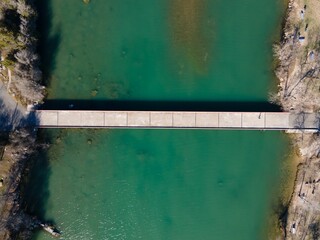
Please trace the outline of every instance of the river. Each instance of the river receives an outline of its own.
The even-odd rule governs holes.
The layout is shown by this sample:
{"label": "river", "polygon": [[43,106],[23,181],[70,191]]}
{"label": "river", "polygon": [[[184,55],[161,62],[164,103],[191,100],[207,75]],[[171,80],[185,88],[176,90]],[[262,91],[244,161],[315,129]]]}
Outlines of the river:
{"label": "river", "polygon": [[[54,223],[61,229],[64,239],[235,239],[252,240],[265,238],[272,201],[278,193],[283,165],[289,148],[287,138],[280,132],[246,131],[171,130],[48,130],[40,132],[41,137],[53,145],[36,158],[26,192],[26,203],[28,211]],[[272,71],[272,44],[276,39],[284,10],[283,0],[247,0],[243,1],[201,0],[135,0],[91,0],[88,5],[79,0],[39,0],[41,43],[40,47],[45,77],[49,86],[46,108],[79,108],[96,109],[107,108],[122,109],[230,110],[243,111],[258,110],[263,111],[272,108],[267,103],[268,93],[274,86],[275,81]],[[34,236],[36,240],[51,239],[47,234],[39,232]]]}

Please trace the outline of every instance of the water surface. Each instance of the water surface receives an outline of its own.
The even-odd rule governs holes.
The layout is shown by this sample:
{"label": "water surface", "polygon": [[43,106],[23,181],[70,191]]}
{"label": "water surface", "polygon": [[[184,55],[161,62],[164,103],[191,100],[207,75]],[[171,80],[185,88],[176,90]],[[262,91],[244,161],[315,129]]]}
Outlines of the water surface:
{"label": "water surface", "polygon": [[[63,131],[55,130],[50,132],[52,139],[58,139],[49,152],[50,166],[50,177],[47,186],[48,190],[42,195],[48,197],[44,203],[46,219],[53,219],[63,232],[64,239],[244,239],[259,239],[265,225],[266,212],[276,183],[279,176],[279,161],[285,152],[278,132],[236,131],[148,130],[103,130]],[[39,199],[31,203],[30,207],[37,209],[43,199]],[[30,194],[37,195],[37,186],[45,183],[32,183],[33,189]],[[50,239],[44,233],[35,239]],[[42,172],[37,174],[34,181],[40,181]]]}
{"label": "water surface", "polygon": [[211,1],[205,0],[154,0],[150,1],[140,0],[107,1],[97,0],[87,5],[78,0],[48,0],[40,5],[48,5],[43,18],[49,17],[47,12],[53,12],[49,23],[43,20],[45,30],[51,29],[42,46],[43,55],[51,58],[48,66],[44,66],[50,80],[49,99],[136,100],[162,101],[166,100],[197,101],[266,101],[269,88],[272,82],[272,68],[271,70],[273,36],[282,12],[282,0],[250,0],[240,1],[232,0],[227,2],[220,0]]}
{"label": "water surface", "polygon": [[[62,231],[64,239],[207,239],[253,240],[262,238],[272,197],[276,189],[280,166],[286,149],[286,141],[279,132],[243,131],[165,130],[48,130],[43,133],[54,145],[37,159],[28,191],[28,210],[55,222]],[[65,100],[119,101],[182,102],[266,102],[273,77],[271,68],[273,36],[282,12],[282,0],[213,1],[203,0],[140,1],[93,0],[87,5],[78,0],[39,1],[43,38],[41,49],[45,72],[50,84],[48,99],[59,104]],[[50,239],[44,232],[35,236],[36,240]]]}

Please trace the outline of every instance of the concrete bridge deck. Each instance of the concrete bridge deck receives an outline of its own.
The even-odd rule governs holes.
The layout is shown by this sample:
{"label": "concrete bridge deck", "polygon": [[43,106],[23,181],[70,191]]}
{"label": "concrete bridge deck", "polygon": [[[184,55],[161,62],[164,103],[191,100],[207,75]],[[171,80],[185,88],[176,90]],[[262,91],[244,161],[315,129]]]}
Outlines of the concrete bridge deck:
{"label": "concrete bridge deck", "polygon": [[39,110],[35,112],[38,120],[36,125],[40,128],[180,128],[225,129],[241,129],[245,130],[249,129],[264,130],[293,130],[295,129],[313,131],[318,131],[319,127],[319,114],[295,114],[287,112],[173,112],[167,111],[163,112],[149,111],[96,111],[54,110]]}

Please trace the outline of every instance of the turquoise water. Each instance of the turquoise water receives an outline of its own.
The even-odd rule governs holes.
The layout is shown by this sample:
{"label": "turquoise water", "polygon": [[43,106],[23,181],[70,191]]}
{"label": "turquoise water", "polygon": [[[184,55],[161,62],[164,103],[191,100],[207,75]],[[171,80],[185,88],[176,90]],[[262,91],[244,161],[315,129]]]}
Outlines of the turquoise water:
{"label": "turquoise water", "polygon": [[[39,208],[44,202],[45,218],[54,220],[62,231],[64,239],[244,239],[262,239],[261,233],[266,226],[266,214],[271,197],[279,176],[279,161],[285,152],[278,132],[202,131],[178,130],[174,131],[160,130],[107,130],[59,131],[50,131],[52,139],[61,139],[60,143],[55,144],[50,150],[50,167],[42,167],[44,172],[39,171],[30,184],[32,191],[28,191],[35,199],[29,206],[39,212]],[[39,199],[37,186],[43,185],[48,189],[40,195],[47,200]],[[42,179],[46,169],[50,176],[47,183]],[[45,234],[41,234],[35,239],[51,239]]]}
{"label": "turquoise water", "polygon": [[[29,211],[55,223],[62,232],[64,239],[235,239],[243,240],[264,238],[270,204],[277,189],[281,163],[287,149],[287,141],[280,132],[241,131],[154,130],[47,130],[40,133],[52,145],[48,151],[42,152],[35,162],[27,192],[27,207]],[[225,1],[219,0],[212,1],[198,0],[137,1],[93,0],[87,6],[79,0],[39,1],[42,37],[42,51],[45,73],[50,83],[48,99],[59,104],[67,99],[76,100],[124,101],[173,102],[266,102],[268,91],[272,85],[272,58],[271,46],[283,8],[282,0],[268,0]],[[46,233],[37,233],[34,238],[38,240],[51,239]]]}
{"label": "turquoise water", "polygon": [[[79,99],[160,100],[250,101],[266,101],[272,78],[271,62],[272,58],[271,46],[276,27],[280,22],[283,8],[282,0],[251,0],[241,1],[231,0],[227,4],[223,0],[208,1],[202,0],[194,1],[168,0],[138,1],[126,0],[122,1],[110,0],[106,1],[96,0],[88,5],[82,4],[81,0],[47,0],[52,13],[49,38],[43,47],[46,55],[55,59],[51,65],[49,99]],[[182,10],[190,13],[185,21],[177,19]],[[188,22],[188,17],[195,21],[194,26]],[[204,8],[196,6],[203,2]],[[95,89],[97,92],[96,96],[92,96]],[[192,27],[201,29],[196,31]]]}

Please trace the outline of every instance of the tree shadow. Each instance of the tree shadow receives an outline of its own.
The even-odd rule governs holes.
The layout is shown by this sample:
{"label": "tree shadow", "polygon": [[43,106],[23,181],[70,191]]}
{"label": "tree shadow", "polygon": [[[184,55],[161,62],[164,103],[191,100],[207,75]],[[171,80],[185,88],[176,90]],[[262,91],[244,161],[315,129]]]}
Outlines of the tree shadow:
{"label": "tree shadow", "polygon": [[[40,222],[50,223],[55,225],[55,221],[52,219],[46,219],[46,208],[48,200],[50,195],[49,188],[49,179],[52,172],[47,151],[47,149],[39,149],[36,154],[32,156],[32,157],[28,162],[24,176],[23,182],[24,180],[23,188],[21,192],[23,201],[22,205],[25,212],[31,216],[35,216]],[[37,142],[41,144],[44,143],[50,143],[50,138],[47,133],[43,130],[39,130],[38,135]]]}
{"label": "tree shadow", "polygon": [[15,130],[15,129],[24,128],[31,128],[39,125],[39,120],[35,112],[32,111],[27,114],[22,112],[18,109],[18,104],[16,105],[14,109],[9,108],[0,97],[0,132],[6,132],[8,133]]}
{"label": "tree shadow", "polygon": [[[54,220],[45,218],[45,208],[49,196],[48,187],[48,183],[51,170],[46,150],[44,147],[49,140],[49,136],[39,129],[37,141],[33,142],[36,132],[34,127],[39,125],[39,120],[36,113],[32,111],[27,114],[21,112],[17,107],[15,109],[6,105],[0,97],[0,161],[1,161],[5,146],[9,143],[13,149],[18,152],[24,152],[18,158],[10,170],[9,179],[7,182],[7,190],[3,193],[2,200],[6,203],[14,202],[14,195],[10,192],[19,187],[19,193],[21,193],[22,207],[25,212],[21,211],[15,207],[12,208],[10,216],[5,224],[6,228],[11,230],[11,239],[20,239],[20,234],[26,234],[30,231],[24,231],[34,227],[37,221],[55,224]],[[15,180],[20,178],[23,171],[22,182]],[[17,133],[17,138],[10,136]],[[35,216],[37,220],[32,219],[30,216]],[[29,139],[29,134],[34,137]]]}
{"label": "tree shadow", "polygon": [[53,16],[52,13],[51,0],[35,0],[35,6],[37,10],[38,14],[38,18],[37,23],[39,35],[39,51],[41,59],[41,69],[43,73],[43,82],[47,87],[50,83],[50,77],[56,66],[56,57],[59,47],[61,40],[61,31],[60,27],[59,27],[53,31],[53,27],[52,20]]}
{"label": "tree shadow", "polygon": [[15,9],[4,9],[3,12],[3,17],[1,21],[0,22],[0,26],[2,26],[6,27],[9,31],[14,33],[15,36],[17,36],[19,32],[19,27],[21,20],[20,21],[20,16]]}
{"label": "tree shadow", "polygon": [[2,122],[0,130],[0,160],[1,162],[6,146],[9,146],[9,154],[14,157],[10,161],[9,172],[5,177],[5,183],[6,187],[1,196],[2,205],[12,206],[5,221],[3,227],[9,230],[10,234],[10,239],[26,239],[24,238],[19,238],[21,232],[22,236],[28,233],[27,229],[31,226],[34,226],[31,220],[19,207],[20,201],[21,177],[30,156],[39,149],[41,148],[41,145],[35,144],[35,137],[34,124],[38,124],[37,115],[32,113],[28,115],[22,115],[16,108],[14,111],[3,104],[1,98],[0,118]]}
{"label": "tree shadow", "polygon": [[297,114],[293,120],[294,128],[299,129],[308,129],[317,130],[319,133],[320,127],[320,114],[316,113],[309,113],[301,112]]}
{"label": "tree shadow", "polygon": [[22,113],[18,110],[18,105],[16,105],[15,109],[11,109],[8,107],[6,105],[2,99],[0,97],[0,131],[7,132],[14,130],[17,127],[19,127],[23,125],[25,120],[23,119],[24,117]]}
{"label": "tree shadow", "polygon": [[5,147],[8,142],[9,137],[9,133],[4,131],[0,131],[0,161],[2,161],[5,149]]}
{"label": "tree shadow", "polygon": [[[1,160],[5,145],[10,142],[17,151],[23,151],[27,148],[35,149],[34,154],[30,156],[30,159],[26,163],[26,168],[23,167],[25,161],[23,160],[25,157],[29,158],[29,156],[23,155],[21,157],[21,164],[17,162],[11,170],[10,177],[13,180],[9,181],[8,190],[10,190],[15,183],[15,179],[25,168],[26,170],[24,176],[23,184],[21,184],[21,192],[23,196],[23,205],[27,213],[30,213],[31,216],[36,216],[41,221],[45,221],[45,204],[49,196],[48,189],[48,183],[51,170],[48,159],[46,149],[43,148],[44,143],[49,142],[49,136],[45,134],[43,130],[39,130],[36,144],[30,146],[31,142],[28,141],[29,138],[21,137],[17,140],[11,141],[9,136],[14,132],[20,132],[26,128],[31,135],[35,135],[34,127],[39,125],[39,120],[36,113],[32,111],[27,114],[20,111],[17,106],[13,110],[12,106],[9,107],[0,97],[0,160]],[[11,226],[17,226],[17,223],[11,222],[7,223]],[[7,201],[11,194],[5,194],[7,197]],[[48,222],[55,223],[52,220]],[[16,227],[12,227],[13,230]]]}

